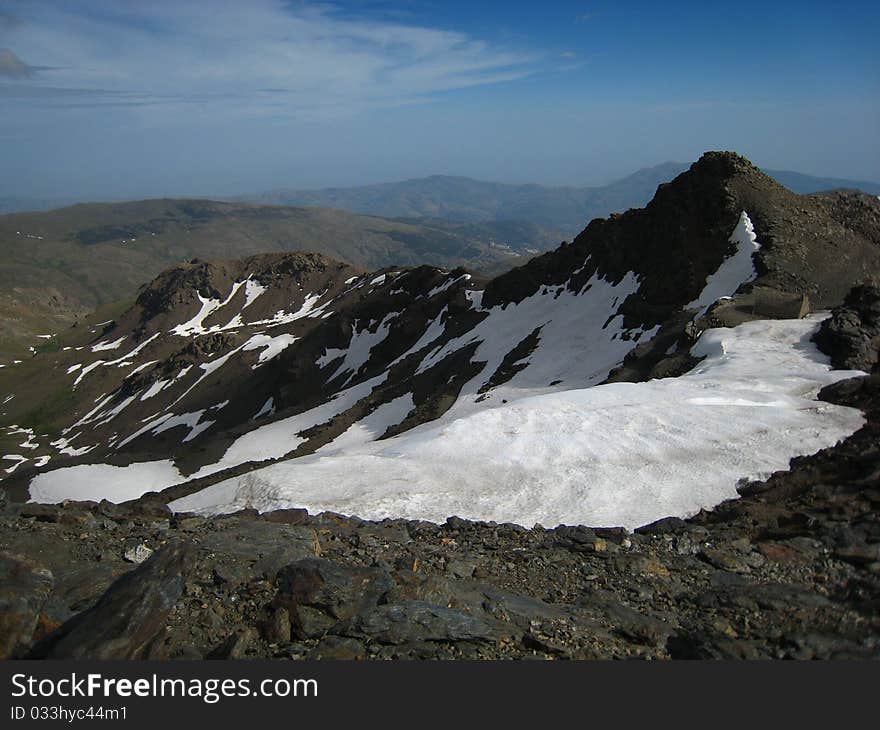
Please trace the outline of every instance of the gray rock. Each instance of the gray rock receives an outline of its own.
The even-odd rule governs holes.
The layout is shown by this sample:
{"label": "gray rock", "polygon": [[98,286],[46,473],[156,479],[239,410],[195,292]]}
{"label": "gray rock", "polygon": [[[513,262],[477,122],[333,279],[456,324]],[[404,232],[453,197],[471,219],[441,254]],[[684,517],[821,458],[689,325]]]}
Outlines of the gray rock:
{"label": "gray rock", "polygon": [[309,521],[309,514],[307,510],[303,509],[280,509],[264,513],[260,516],[263,520],[268,522],[295,525],[300,525]]}
{"label": "gray rock", "polygon": [[61,513],[61,509],[58,505],[54,504],[26,503],[20,509],[20,516],[26,518],[34,518],[39,521],[50,522],[58,522]]}
{"label": "gray rock", "polygon": [[316,555],[315,530],[306,527],[272,523],[253,519],[234,517],[229,517],[222,520],[216,520],[216,529],[205,534],[200,543],[200,547],[206,551],[235,556],[249,560],[273,554],[283,549],[287,550],[298,559]]}
{"label": "gray rock", "polygon": [[476,561],[472,560],[464,560],[460,559],[451,561],[446,565],[446,570],[451,576],[459,578],[470,578],[473,574],[476,567]]}
{"label": "gray rock", "polygon": [[401,644],[423,641],[448,642],[466,641],[489,642],[500,638],[506,633],[493,623],[470,615],[462,611],[421,601],[407,601],[397,604],[374,606],[355,617],[338,633],[364,635],[383,644]]}
{"label": "gray rock", "polygon": [[234,559],[225,559],[216,563],[212,570],[212,577],[215,584],[220,585],[236,586],[249,581],[255,572],[246,564]]}
{"label": "gray rock", "polygon": [[642,613],[620,603],[608,603],[601,607],[602,612],[610,623],[614,631],[637,642],[650,646],[662,646],[674,629],[669,624],[659,619]]}
{"label": "gray rock", "polygon": [[660,535],[682,531],[686,531],[689,527],[688,523],[677,517],[667,517],[637,528],[634,533],[645,535]]}
{"label": "gray rock", "polygon": [[380,599],[392,589],[394,582],[386,570],[378,568],[356,568],[344,566],[321,558],[311,558],[298,561],[282,569],[277,576],[278,593],[274,605],[288,609],[291,621],[293,635],[299,638],[318,638],[338,622],[347,619],[379,603]]}

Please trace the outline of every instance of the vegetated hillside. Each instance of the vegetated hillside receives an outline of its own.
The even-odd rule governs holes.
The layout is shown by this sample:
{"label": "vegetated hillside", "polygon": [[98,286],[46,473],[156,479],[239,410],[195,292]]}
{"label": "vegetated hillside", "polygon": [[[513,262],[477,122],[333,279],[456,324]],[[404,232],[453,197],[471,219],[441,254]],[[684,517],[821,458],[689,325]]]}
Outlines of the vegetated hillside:
{"label": "vegetated hillside", "polygon": [[[859,195],[797,196],[733,153],[707,153],[684,174],[660,188],[648,207],[592,222],[575,240],[489,281],[459,270],[395,268],[371,273],[313,254],[262,255],[243,260],[193,263],[169,269],[142,290],[133,306],[108,323],[68,331],[50,352],[0,374],[11,482],[45,500],[80,483],[92,498],[118,499],[172,486],[184,495],[227,477],[221,502],[305,500],[309,483],[323,496],[334,483],[347,510],[382,509],[444,518],[459,498],[469,511],[514,510],[504,519],[571,520],[571,510],[630,504],[620,496],[602,497],[598,472],[589,481],[601,493],[592,500],[569,491],[581,489],[584,454],[595,453],[591,463],[616,465],[591,438],[613,427],[621,407],[631,420],[629,435],[658,434],[661,442],[631,448],[659,454],[657,484],[672,480],[663,498],[635,501],[649,510],[691,508],[708,505],[754,469],[783,468],[789,456],[847,433],[854,414],[813,407],[810,393],[838,377],[798,343],[809,337],[814,321],[755,326],[767,317],[798,318],[807,309],[838,305],[851,287],[880,272],[878,201]],[[689,488],[687,480],[704,478],[690,461],[709,455],[728,460],[711,466],[713,492]],[[605,381],[638,381],[666,377],[643,391],[591,388]],[[743,330],[699,336],[706,327],[752,323]],[[714,440],[712,449],[690,435],[697,422]],[[676,380],[701,358],[708,359],[702,369]],[[40,474],[66,464],[96,465]],[[296,460],[316,451],[323,457],[314,463]],[[394,495],[377,494],[386,484],[396,485]],[[765,410],[735,408],[768,401]],[[103,464],[126,465],[126,470],[104,471]],[[619,477],[615,484],[639,484],[638,479]],[[345,486],[351,477],[364,480],[356,489]],[[673,414],[681,421],[654,429]],[[294,497],[282,485],[298,485]]]}
{"label": "vegetated hillside", "polygon": [[[362,213],[392,217],[424,217],[473,222],[500,220],[520,220],[560,230],[566,236],[576,234],[590,220],[645,205],[653,196],[658,185],[669,181],[689,167],[686,163],[669,162],[640,170],[608,185],[587,187],[501,184],[460,177],[438,175],[396,182],[352,187],[339,187],[316,190],[276,190],[241,198],[263,203],[326,206]],[[856,189],[875,195],[880,194],[880,183],[816,177],[788,171],[763,170],[767,174],[794,192],[803,194],[836,189]]]}
{"label": "vegetated hillside", "polygon": [[487,224],[477,227],[438,222],[394,221],[326,209],[281,207],[196,200],[163,199],[123,203],[78,205],[45,213],[23,213],[0,216],[0,248],[3,258],[0,278],[0,365],[29,355],[27,348],[43,344],[36,335],[57,333],[98,306],[134,296],[138,288],[167,267],[194,258],[239,258],[263,252],[309,250],[370,269],[393,265],[462,265],[492,273],[509,267],[513,262],[560,243],[559,235],[530,224]]}

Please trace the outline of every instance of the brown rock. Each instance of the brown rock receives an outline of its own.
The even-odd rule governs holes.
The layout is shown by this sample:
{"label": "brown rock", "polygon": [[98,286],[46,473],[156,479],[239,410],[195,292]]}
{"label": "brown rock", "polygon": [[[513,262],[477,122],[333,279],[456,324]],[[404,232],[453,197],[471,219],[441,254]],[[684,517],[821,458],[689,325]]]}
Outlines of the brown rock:
{"label": "brown rock", "polygon": [[307,510],[303,509],[293,509],[284,509],[276,510],[264,513],[261,516],[263,520],[274,523],[297,525],[303,524],[307,522],[309,518],[309,514]]}

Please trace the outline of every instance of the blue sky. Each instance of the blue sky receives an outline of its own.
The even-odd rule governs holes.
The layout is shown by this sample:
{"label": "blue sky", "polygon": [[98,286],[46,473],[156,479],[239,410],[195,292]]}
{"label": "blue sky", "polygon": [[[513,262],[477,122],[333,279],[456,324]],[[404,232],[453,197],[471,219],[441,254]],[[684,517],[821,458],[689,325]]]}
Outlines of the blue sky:
{"label": "blue sky", "polygon": [[228,195],[276,188],[359,184],[441,173],[504,181],[580,185],[606,182],[660,161],[692,161],[705,149],[735,149],[765,167],[860,179],[880,179],[880,6],[875,2],[596,2],[335,2],[319,3],[272,0],[0,0],[0,196],[31,197],[118,198],[169,195]]}

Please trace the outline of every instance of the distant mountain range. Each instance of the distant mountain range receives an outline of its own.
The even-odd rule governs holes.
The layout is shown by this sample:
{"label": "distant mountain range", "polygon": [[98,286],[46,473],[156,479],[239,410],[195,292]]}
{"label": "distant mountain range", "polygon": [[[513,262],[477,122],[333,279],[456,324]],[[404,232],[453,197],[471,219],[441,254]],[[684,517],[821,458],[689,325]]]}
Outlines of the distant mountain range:
{"label": "distant mountain range", "polygon": [[[248,201],[267,204],[328,207],[391,218],[404,217],[411,218],[426,217],[460,221],[521,220],[562,231],[567,236],[576,235],[590,220],[645,205],[653,196],[659,184],[668,182],[689,168],[689,164],[668,162],[656,166],[642,169],[609,185],[586,187],[553,187],[534,184],[516,185],[480,181],[468,178],[438,175],[396,182],[355,187],[340,187],[315,190],[277,190],[240,198]],[[806,194],[835,189],[858,189],[869,194],[880,195],[880,183],[811,176],[789,171],[762,170],[795,193]]]}
{"label": "distant mountain range", "polygon": [[[316,189],[279,189],[218,199],[286,206],[312,206],[334,208],[357,214],[394,218],[428,218],[459,222],[480,222],[504,220],[524,221],[572,236],[577,234],[591,219],[645,205],[652,198],[658,185],[670,181],[688,168],[690,163],[668,162],[641,169],[617,181],[601,186],[551,186],[536,184],[509,184],[482,181],[460,176],[437,175],[394,182],[357,186]],[[818,177],[791,171],[763,169],[762,171],[795,193],[806,194],[837,189],[857,189],[869,194],[880,195],[880,183],[829,177]],[[44,211],[84,202],[74,197],[54,198],[0,197],[0,214],[27,211]]]}

